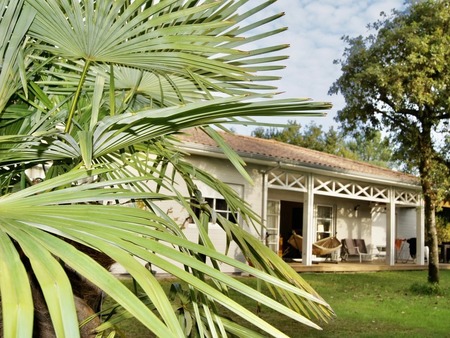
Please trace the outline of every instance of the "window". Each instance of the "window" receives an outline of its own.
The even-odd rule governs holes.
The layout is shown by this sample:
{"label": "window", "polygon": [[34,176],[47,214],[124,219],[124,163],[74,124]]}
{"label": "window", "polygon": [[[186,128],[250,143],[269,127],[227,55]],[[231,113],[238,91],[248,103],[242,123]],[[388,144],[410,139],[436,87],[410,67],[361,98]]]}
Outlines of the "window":
{"label": "window", "polygon": [[333,236],[334,232],[333,206],[316,205],[316,226],[317,240]]}
{"label": "window", "polygon": [[[212,188],[206,185],[201,182],[196,182],[201,195],[203,199],[210,207],[215,213],[234,223],[239,223],[240,219],[238,212],[232,212],[226,201],[222,195]],[[224,182],[238,194],[238,196],[243,197],[244,193],[244,189],[243,185],[228,183]],[[218,221],[211,216],[209,220],[210,223],[215,223]],[[200,213],[200,210],[194,209],[196,217],[198,217]],[[192,200],[194,205],[199,202]]]}
{"label": "window", "polygon": [[[205,200],[212,209],[213,210],[218,214],[219,214],[226,219],[234,223],[237,223],[238,218],[238,214],[230,210],[225,199],[221,198],[205,198]],[[199,215],[201,210],[197,209],[196,208],[195,212],[198,217]],[[212,217],[210,217],[210,222],[213,222]]]}

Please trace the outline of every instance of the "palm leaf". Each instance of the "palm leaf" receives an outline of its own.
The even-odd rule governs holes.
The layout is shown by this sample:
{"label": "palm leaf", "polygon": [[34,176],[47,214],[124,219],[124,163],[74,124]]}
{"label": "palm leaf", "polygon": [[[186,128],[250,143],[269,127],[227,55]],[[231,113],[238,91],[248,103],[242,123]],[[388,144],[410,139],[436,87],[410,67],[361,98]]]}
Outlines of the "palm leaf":
{"label": "palm leaf", "polygon": [[40,246],[37,239],[23,227],[21,223],[14,220],[9,220],[3,219],[1,227],[3,232],[14,238],[25,254],[30,260],[31,266],[36,276],[48,307],[56,335],[61,336],[75,337],[79,336],[78,321],[75,310],[75,306],[71,286],[66,274],[57,260],[44,248]]}
{"label": "palm leaf", "polygon": [[4,232],[0,230],[0,270],[1,274],[0,283],[1,300],[2,306],[3,331],[4,337],[29,337],[32,335],[33,323],[33,315],[34,309],[31,294],[28,276],[26,270],[21,261],[20,256],[9,236]]}
{"label": "palm leaf", "polygon": [[31,8],[24,5],[24,0],[1,0],[0,5],[0,38],[2,42],[0,49],[0,111],[2,111],[13,94],[22,86],[26,88],[24,84],[25,72],[26,65],[23,56],[23,46],[25,37],[29,27],[34,19],[35,11]]}
{"label": "palm leaf", "polygon": [[[134,277],[142,283],[149,283],[149,272],[141,266],[138,266],[130,254],[137,256],[161,268],[185,281],[212,299],[239,315],[252,320],[269,332],[275,335],[281,334],[207,284],[197,277],[198,273],[192,274],[168,262],[174,260],[195,271],[211,277],[230,287],[299,321],[312,326],[316,326],[304,317],[211,267],[186,252],[200,253],[255,274],[262,279],[300,297],[321,307],[326,305],[323,301],[288,284],[218,253],[214,250],[194,243],[164,230],[174,228],[174,224],[155,215],[139,209],[98,205],[55,205],[57,196],[61,196],[60,203],[67,203],[67,195],[71,196],[70,202],[87,202],[86,191],[90,192],[92,201],[99,201],[115,200],[121,197],[122,189],[105,189],[101,186],[110,185],[114,182],[98,182],[92,188],[87,184],[65,189],[64,194],[59,191],[45,193],[44,189],[53,186],[57,183],[66,185],[75,179],[82,179],[87,173],[62,175],[56,179],[47,181],[19,192],[19,198],[13,194],[3,197],[0,201],[0,230],[13,236],[23,247],[30,243],[26,236],[18,236],[16,225],[13,230],[8,220],[21,223],[20,229],[33,237],[33,241],[37,242],[84,276],[95,283],[142,321],[142,315],[137,315],[137,308],[124,300],[123,289],[109,286],[112,282],[105,272],[100,272],[94,263],[72,248],[46,233],[50,232],[98,249],[106,253],[124,265]],[[147,284],[143,286],[154,304],[165,313],[165,318],[170,318],[171,311],[151,285]],[[154,324],[146,323],[150,330],[156,330]],[[171,247],[172,245],[183,248],[182,252]],[[148,198],[155,198],[153,194],[148,194]],[[171,243],[168,247],[162,242]],[[175,329],[172,323],[171,331]]]}
{"label": "palm leaf", "polygon": [[[112,117],[105,117],[97,126],[92,135],[92,145],[90,149],[85,148],[90,143],[90,139],[83,136],[83,153],[76,139],[66,134],[59,135],[67,142],[63,142],[56,138],[46,138],[44,143],[42,138],[26,136],[19,145],[12,149],[0,150],[0,158],[2,162],[31,161],[38,159],[45,161],[69,158],[81,158],[83,154],[87,160],[100,157],[109,153],[135,145],[150,139],[176,132],[191,127],[204,125],[207,121],[212,124],[237,123],[236,117],[250,114],[254,116],[290,115],[317,116],[323,114],[314,111],[330,108],[330,104],[324,103],[310,102],[306,100],[273,100],[270,104],[258,102],[241,102],[241,98],[225,98],[211,101],[193,103],[183,106],[148,110],[133,114],[124,114]],[[17,143],[20,137],[18,136],[4,142]]]}
{"label": "palm leaf", "polygon": [[[166,0],[160,1],[32,0],[0,1],[0,27],[2,68],[0,74],[0,177],[2,195],[0,199],[0,277],[5,337],[32,336],[33,318],[30,285],[36,279],[46,300],[55,331],[61,336],[78,336],[77,323],[71,290],[65,268],[74,270],[102,289],[157,336],[181,336],[185,335],[224,336],[228,333],[252,336],[257,334],[223,318],[219,310],[221,305],[262,328],[268,335],[283,336],[281,332],[228,298],[227,291],[231,288],[304,324],[318,328],[312,319],[328,320],[333,314],[332,310],[299,276],[253,236],[219,216],[215,217],[227,236],[228,243],[234,241],[257,269],[218,253],[208,232],[208,220],[215,212],[203,204],[199,218],[193,208],[201,199],[196,185],[199,181],[220,193],[234,212],[239,212],[246,224],[258,226],[259,218],[228,186],[186,161],[174,136],[188,128],[199,126],[214,140],[246,179],[244,163],[212,127],[228,123],[258,123],[254,117],[280,115],[319,115],[331,105],[298,99],[268,101],[272,94],[259,94],[275,88],[262,82],[278,78],[271,72],[282,67],[278,62],[286,58],[278,53],[288,45],[251,47],[250,43],[258,42],[285,29],[264,30],[264,26],[279,18],[278,14],[255,21],[251,18],[274,1],[264,1],[242,10],[248,0]],[[157,281],[134,257],[138,257],[174,275],[189,285],[187,293],[179,289],[178,295],[191,302],[191,312],[174,311],[170,295],[164,294]],[[81,250],[79,246],[106,254],[122,264],[142,287],[148,300],[135,296],[97,262]],[[200,243],[188,242],[181,228],[161,207],[166,202],[184,207],[200,229]],[[223,263],[249,273],[268,285],[271,298],[220,272]],[[35,164],[44,169],[45,180],[35,186],[27,173]]]}
{"label": "palm leaf", "polygon": [[[258,64],[279,61],[280,57],[263,58],[259,59],[254,56],[283,49],[288,45],[282,45],[253,51],[239,51],[235,48],[280,32],[276,30],[250,38],[239,35],[272,21],[280,16],[276,16],[239,28],[237,24],[270,5],[269,1],[239,16],[234,12],[247,1],[239,1],[232,5],[215,1],[207,1],[202,4],[177,0],[164,1],[145,7],[146,0],[134,1],[130,4],[123,0],[112,3],[87,0],[79,2],[65,1],[48,0],[44,2],[37,0],[28,0],[38,13],[30,32],[32,36],[45,44],[37,47],[72,60],[82,59],[89,62],[115,64],[149,71],[156,74],[172,74],[192,80],[205,88],[222,91],[228,86],[227,93],[242,93],[245,88],[256,89],[255,82],[277,79],[273,76],[259,76],[256,72],[282,68],[282,66],[255,66]],[[258,89],[274,89],[274,86],[262,86]],[[251,68],[241,67],[247,64],[254,64]],[[49,36],[48,32],[56,32]],[[194,72],[196,77],[192,78]]]}

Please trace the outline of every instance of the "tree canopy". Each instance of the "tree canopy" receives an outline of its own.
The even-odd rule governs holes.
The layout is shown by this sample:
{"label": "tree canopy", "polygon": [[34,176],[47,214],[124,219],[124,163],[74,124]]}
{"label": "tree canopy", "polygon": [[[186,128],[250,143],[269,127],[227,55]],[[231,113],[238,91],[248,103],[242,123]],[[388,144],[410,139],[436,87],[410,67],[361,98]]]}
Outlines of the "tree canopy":
{"label": "tree canopy", "polygon": [[376,129],[390,133],[396,155],[411,168],[415,168],[421,177],[425,206],[425,221],[428,234],[430,250],[429,278],[430,282],[438,282],[438,259],[434,211],[447,191],[448,168],[445,155],[442,151],[449,134],[450,100],[450,14],[449,1],[438,0],[412,3],[403,11],[394,11],[389,15],[382,13],[381,19],[369,26],[375,33],[367,37],[343,38],[348,45],[342,59],[335,61],[341,66],[342,74],[330,88],[330,94],[342,93],[347,104],[338,113],[337,118],[348,132],[362,132]]}

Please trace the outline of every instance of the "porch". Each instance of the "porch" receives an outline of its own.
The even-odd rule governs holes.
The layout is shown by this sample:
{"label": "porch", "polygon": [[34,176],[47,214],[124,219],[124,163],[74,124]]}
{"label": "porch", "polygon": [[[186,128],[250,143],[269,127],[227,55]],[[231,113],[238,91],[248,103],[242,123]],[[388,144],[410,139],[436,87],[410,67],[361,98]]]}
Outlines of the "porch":
{"label": "porch", "polygon": [[313,244],[327,237],[335,237],[340,240],[347,239],[364,240],[367,247],[376,248],[385,252],[386,265],[393,266],[400,256],[409,257],[408,246],[403,245],[411,239],[415,240],[417,253],[415,265],[423,265],[426,258],[424,243],[424,221],[420,187],[410,183],[400,182],[350,175],[334,172],[325,173],[318,170],[309,173],[290,170],[281,166],[264,172],[262,216],[265,227],[265,242],[274,252],[285,251],[289,246],[288,240],[293,232],[303,237],[300,253],[287,258],[302,258],[302,264],[315,270]]}
{"label": "porch", "polygon": [[[338,272],[346,273],[367,272],[390,271],[404,271],[421,270],[425,271],[428,269],[428,265],[419,265],[412,261],[405,263],[397,263],[394,265],[389,265],[383,262],[371,261],[366,261],[362,263],[354,261],[345,261],[337,263],[327,262],[320,262],[316,264],[308,265],[304,265],[300,262],[292,262],[288,263],[295,271],[300,273],[309,272],[321,272],[340,273]],[[450,270],[450,264],[445,264],[441,263],[439,266],[440,270]]]}

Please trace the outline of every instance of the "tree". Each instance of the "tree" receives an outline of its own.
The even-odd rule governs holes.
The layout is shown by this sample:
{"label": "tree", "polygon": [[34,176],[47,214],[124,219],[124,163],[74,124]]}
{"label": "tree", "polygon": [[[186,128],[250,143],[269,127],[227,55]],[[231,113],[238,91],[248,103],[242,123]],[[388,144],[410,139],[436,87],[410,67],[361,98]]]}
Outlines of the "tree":
{"label": "tree", "polygon": [[[236,241],[254,268],[216,252],[207,231],[211,211],[196,187],[197,180],[205,183],[222,195],[234,212],[239,212],[247,225],[258,224],[258,218],[228,186],[185,161],[175,136],[188,128],[198,126],[218,142],[235,166],[245,175],[241,160],[226,145],[212,126],[247,121],[246,116],[297,115],[330,108],[329,104],[295,100],[267,100],[273,88],[258,83],[275,78],[263,72],[279,69],[284,56],[277,54],[285,45],[246,50],[248,43],[278,33],[280,29],[252,36],[250,30],[275,20],[279,15],[248,23],[253,14],[265,9],[273,1],[261,2],[246,12],[241,7],[248,1],[146,0],[0,0],[0,29],[2,33],[0,83],[0,284],[4,337],[85,337],[93,328],[105,336],[116,322],[130,315],[135,317],[157,336],[165,337],[233,335],[251,337],[252,331],[222,316],[218,305],[226,308],[274,336],[280,337],[284,334],[227,296],[229,287],[302,323],[318,328],[313,319],[327,320],[333,313],[328,304],[274,253],[239,226],[217,215],[217,221],[231,240]],[[133,256],[160,267],[188,284],[188,290],[178,290],[186,305],[174,311],[170,300],[150,271],[136,261]],[[179,225],[161,209],[159,202],[168,200],[183,205],[199,228],[199,243],[188,242]],[[268,297],[221,272],[219,264],[228,264],[251,274],[270,286],[274,297]],[[125,267],[145,293],[144,298],[130,292],[106,269],[114,260]],[[121,306],[110,311],[103,309],[109,321],[101,325],[96,315],[101,290],[113,298]],[[174,175],[181,177],[190,196],[183,196],[173,180]],[[46,174],[41,183],[27,174],[38,167]],[[91,316],[95,319],[80,333],[79,322]]]}
{"label": "tree", "polygon": [[274,139],[278,141],[311,149],[319,151],[325,151],[332,154],[337,154],[341,150],[343,139],[332,127],[326,134],[323,130],[321,125],[317,125],[313,122],[304,127],[295,121],[288,121],[288,125],[281,129],[273,127],[266,129],[262,127],[256,128],[252,133],[252,135],[259,138]]}
{"label": "tree", "polygon": [[353,135],[353,138],[346,142],[346,147],[351,153],[356,155],[356,159],[376,165],[380,166],[393,168],[397,164],[393,159],[393,154],[391,148],[391,143],[388,138],[383,138],[381,132],[377,130],[373,130],[366,133],[357,133]]}
{"label": "tree", "polygon": [[272,127],[265,129],[262,127],[256,128],[252,133],[253,136],[267,139],[274,139],[283,142],[339,156],[350,159],[367,162],[376,165],[386,167],[393,167],[394,164],[392,159],[393,155],[390,148],[390,143],[388,139],[383,137],[379,131],[375,131],[365,134],[356,134],[352,137],[347,136],[345,132],[340,132],[331,127],[326,131],[323,130],[321,125],[317,125],[313,122],[303,128],[295,121],[288,121],[288,125],[282,129]]}
{"label": "tree", "polygon": [[438,139],[444,140],[448,132],[449,115],[450,67],[448,61],[450,57],[450,10],[448,1],[423,1],[409,5],[404,12],[393,11],[391,16],[383,15],[379,21],[370,26],[377,33],[366,38],[360,36],[355,38],[343,37],[348,44],[341,60],[335,62],[341,66],[342,74],[330,88],[330,94],[342,93],[347,105],[338,112],[337,118],[349,131],[354,130],[358,132],[368,131],[372,129],[383,130],[390,133],[397,155],[412,168],[416,168],[420,176],[424,201],[425,226],[429,240],[430,256],[428,275],[429,282],[439,283],[439,266],[435,219],[435,211],[447,189],[448,166],[441,150]]}

